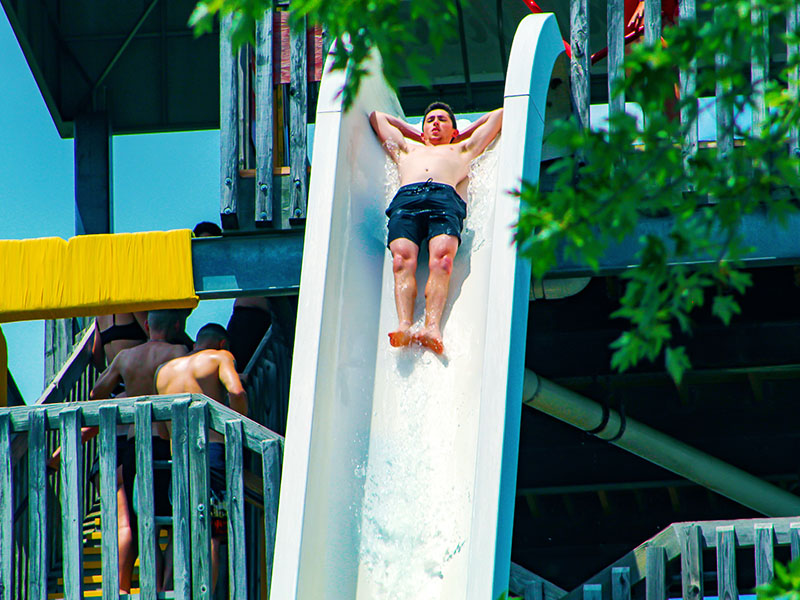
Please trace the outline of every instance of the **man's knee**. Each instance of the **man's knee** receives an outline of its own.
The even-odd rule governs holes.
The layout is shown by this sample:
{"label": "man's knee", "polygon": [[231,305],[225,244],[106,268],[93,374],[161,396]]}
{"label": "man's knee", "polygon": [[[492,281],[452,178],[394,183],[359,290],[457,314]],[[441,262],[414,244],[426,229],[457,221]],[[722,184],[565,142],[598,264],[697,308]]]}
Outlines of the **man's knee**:
{"label": "man's knee", "polygon": [[418,250],[414,244],[410,242],[406,243],[399,242],[391,245],[391,250],[393,258],[393,269],[395,273],[406,271],[416,271]]}
{"label": "man's knee", "polygon": [[453,267],[453,253],[442,253],[437,255],[431,255],[429,263],[429,268],[430,272],[438,272],[450,275]]}

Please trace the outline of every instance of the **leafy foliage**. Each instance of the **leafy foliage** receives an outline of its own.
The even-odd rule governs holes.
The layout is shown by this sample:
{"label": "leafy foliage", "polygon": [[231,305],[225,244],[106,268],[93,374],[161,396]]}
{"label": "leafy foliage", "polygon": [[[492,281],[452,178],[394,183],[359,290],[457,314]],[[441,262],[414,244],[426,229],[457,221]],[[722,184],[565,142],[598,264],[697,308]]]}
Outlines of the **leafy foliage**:
{"label": "leafy foliage", "polygon": [[[343,90],[343,102],[346,109],[352,104],[363,76],[367,73],[365,65],[371,48],[376,48],[382,57],[384,75],[390,84],[395,85],[403,76],[410,76],[421,85],[429,85],[430,79],[424,66],[430,62],[430,57],[418,52],[407,52],[408,48],[429,40],[437,54],[446,40],[455,35],[456,0],[442,0],[433,7],[428,0],[290,0],[289,9],[294,28],[300,27],[305,18],[312,24],[322,25],[330,38],[336,41],[334,69],[346,70],[346,81]],[[197,36],[212,31],[215,16],[233,15],[231,36],[234,52],[243,44],[254,40],[255,23],[264,17],[265,11],[273,6],[273,0],[202,0],[196,5],[188,24],[193,27]]]}
{"label": "leafy foliage", "polygon": [[[684,347],[674,343],[675,332],[691,333],[692,313],[712,297],[711,312],[726,324],[741,311],[736,298],[752,283],[740,260],[752,249],[746,247],[740,226],[742,216],[760,211],[780,223],[794,210],[799,185],[800,160],[786,151],[786,139],[800,118],[800,104],[787,93],[788,69],[765,84],[768,111],[761,126],[754,130],[741,118],[735,123],[736,150],[721,158],[715,149],[702,149],[693,156],[675,142],[686,138],[690,121],[699,115],[697,97],[674,98],[678,69],[688,69],[693,58],[698,62],[697,96],[712,96],[718,84],[724,92],[719,109],[741,114],[746,108],[757,110],[757,92],[747,77],[754,40],[758,39],[760,23],[750,12],[775,20],[796,4],[796,0],[717,0],[698,4],[701,10],[714,11],[714,19],[685,22],[664,30],[665,45],[636,45],[625,60],[626,78],[618,93],[641,106],[645,115],[644,126],[627,114],[612,116],[609,132],[580,130],[574,122],[559,123],[550,141],[565,149],[566,157],[555,162],[548,172],[555,177],[554,191],[547,193],[523,182],[520,192],[522,205],[516,238],[523,253],[531,259],[535,276],[541,277],[556,264],[560,253],[583,262],[596,270],[609,245],[632,236],[643,216],[668,217],[671,226],[666,240],[654,235],[642,235],[638,242],[638,265],[622,274],[627,284],[618,309],[612,316],[627,319],[631,327],[613,342],[612,366],[623,371],[643,360],[653,361],[663,355],[666,369],[678,384],[690,363]],[[728,55],[728,65],[714,69],[716,53]],[[683,109],[690,118],[684,125],[673,116]]]}
{"label": "leafy foliage", "polygon": [[774,577],[772,581],[756,588],[757,600],[776,600],[780,598],[782,600],[800,600],[800,559],[793,561],[785,566],[779,562],[775,562]]}

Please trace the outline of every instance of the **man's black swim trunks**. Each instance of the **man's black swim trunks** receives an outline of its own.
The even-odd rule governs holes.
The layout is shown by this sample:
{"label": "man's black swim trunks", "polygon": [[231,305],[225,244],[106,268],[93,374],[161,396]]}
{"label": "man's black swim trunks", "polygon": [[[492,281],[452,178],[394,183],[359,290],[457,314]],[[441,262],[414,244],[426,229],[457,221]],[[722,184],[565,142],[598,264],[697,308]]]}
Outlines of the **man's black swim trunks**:
{"label": "man's black swim trunks", "polygon": [[407,238],[419,246],[426,240],[441,234],[451,235],[461,240],[460,236],[463,226],[463,221],[466,216],[466,204],[459,196],[453,186],[430,181],[406,185],[399,189],[386,212],[389,218],[388,227],[388,244],[399,238]]}

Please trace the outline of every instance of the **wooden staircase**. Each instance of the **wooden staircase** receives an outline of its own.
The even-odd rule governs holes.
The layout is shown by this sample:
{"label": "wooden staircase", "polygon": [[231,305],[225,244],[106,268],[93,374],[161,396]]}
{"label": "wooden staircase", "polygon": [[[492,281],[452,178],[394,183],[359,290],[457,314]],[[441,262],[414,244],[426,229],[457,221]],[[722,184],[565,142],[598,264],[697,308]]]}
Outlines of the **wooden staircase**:
{"label": "wooden staircase", "polygon": [[[83,525],[83,574],[84,598],[102,598],[101,553],[102,539],[100,511],[99,506],[85,517]],[[54,590],[48,593],[48,600],[64,600],[63,578],[59,576],[53,578],[48,587]],[[130,594],[120,594],[120,600],[139,598],[139,561],[137,557],[132,577],[132,586]],[[159,545],[162,551],[166,550],[167,542],[167,531],[162,528],[159,534]],[[157,598],[166,600],[174,598],[174,592],[159,593]]]}

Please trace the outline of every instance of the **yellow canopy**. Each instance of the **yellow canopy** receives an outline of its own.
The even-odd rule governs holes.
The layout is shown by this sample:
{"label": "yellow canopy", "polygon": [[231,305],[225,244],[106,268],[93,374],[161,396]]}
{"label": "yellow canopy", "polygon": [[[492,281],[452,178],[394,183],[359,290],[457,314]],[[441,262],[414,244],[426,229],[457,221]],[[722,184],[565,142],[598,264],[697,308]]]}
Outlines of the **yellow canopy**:
{"label": "yellow canopy", "polygon": [[0,241],[0,278],[2,282],[0,296],[0,322],[88,316],[165,308],[194,308],[198,301],[193,284],[190,230],[126,234],[108,234],[76,236],[67,241],[60,238],[47,238],[16,241],[10,240]]}

